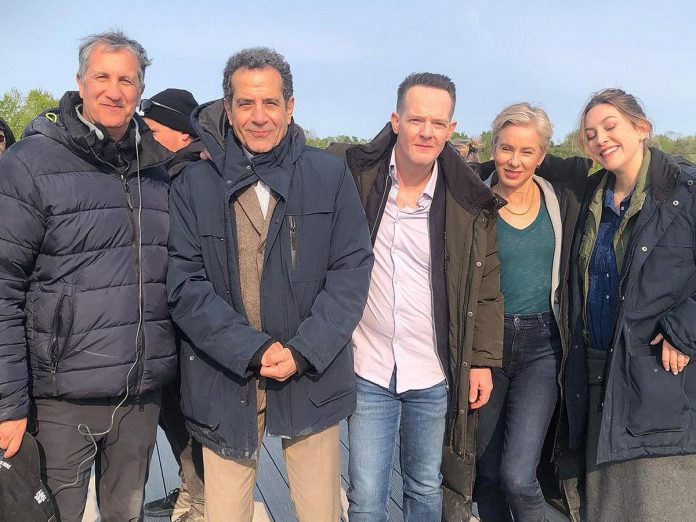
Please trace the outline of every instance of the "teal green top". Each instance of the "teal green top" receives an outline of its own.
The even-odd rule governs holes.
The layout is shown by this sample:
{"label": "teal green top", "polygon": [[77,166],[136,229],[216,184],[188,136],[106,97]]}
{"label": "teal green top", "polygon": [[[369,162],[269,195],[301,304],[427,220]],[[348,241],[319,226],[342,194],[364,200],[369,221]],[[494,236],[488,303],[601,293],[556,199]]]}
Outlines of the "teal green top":
{"label": "teal green top", "polygon": [[546,312],[552,309],[550,300],[555,237],[551,220],[542,196],[538,215],[530,225],[523,229],[517,229],[498,217],[498,254],[501,264],[501,289],[504,296],[504,313],[509,314],[525,314]]}

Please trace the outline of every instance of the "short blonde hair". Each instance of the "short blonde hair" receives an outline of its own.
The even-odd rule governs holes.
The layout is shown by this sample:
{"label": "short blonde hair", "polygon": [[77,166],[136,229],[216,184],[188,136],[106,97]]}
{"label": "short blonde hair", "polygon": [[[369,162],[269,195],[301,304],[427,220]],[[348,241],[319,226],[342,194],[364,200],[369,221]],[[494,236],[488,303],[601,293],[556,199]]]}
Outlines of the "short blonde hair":
{"label": "short blonde hair", "polygon": [[495,148],[501,131],[506,127],[511,125],[520,126],[534,126],[539,136],[542,152],[546,152],[550,143],[553,132],[553,127],[546,112],[542,108],[533,106],[525,102],[510,105],[501,111],[495,118],[492,123],[492,129],[493,147]]}
{"label": "short blonde hair", "polygon": [[607,88],[593,94],[590,100],[585,107],[581,115],[579,125],[578,141],[581,148],[588,156],[594,156],[589,149],[585,132],[585,118],[589,111],[597,105],[606,104],[610,105],[617,109],[635,128],[642,126],[646,128],[648,132],[646,143],[652,138],[653,130],[653,125],[646,115],[641,103],[636,97],[618,88]]}

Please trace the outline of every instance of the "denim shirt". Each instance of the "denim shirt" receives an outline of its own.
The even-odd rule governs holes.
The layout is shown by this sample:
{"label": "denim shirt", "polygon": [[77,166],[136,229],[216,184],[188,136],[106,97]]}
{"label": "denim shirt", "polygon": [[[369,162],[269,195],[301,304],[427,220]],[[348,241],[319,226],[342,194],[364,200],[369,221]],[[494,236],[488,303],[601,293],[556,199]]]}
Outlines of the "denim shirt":
{"label": "denim shirt", "polygon": [[615,235],[625,214],[629,207],[633,191],[620,203],[619,208],[614,207],[614,188],[615,178],[613,174],[609,173],[603,199],[602,214],[593,251],[588,268],[589,284],[587,300],[587,314],[588,328],[591,345],[594,349],[606,350],[610,347],[613,335],[613,326],[617,305],[620,273],[613,241]]}

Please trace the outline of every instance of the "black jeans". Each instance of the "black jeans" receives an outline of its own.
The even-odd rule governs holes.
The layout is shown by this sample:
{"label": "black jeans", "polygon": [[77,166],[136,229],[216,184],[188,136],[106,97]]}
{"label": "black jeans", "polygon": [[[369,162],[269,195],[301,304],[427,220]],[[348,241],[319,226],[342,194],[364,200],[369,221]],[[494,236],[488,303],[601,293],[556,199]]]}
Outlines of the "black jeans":
{"label": "black jeans", "polygon": [[54,497],[60,522],[81,522],[86,502],[91,466],[95,463],[97,496],[102,522],[141,521],[146,477],[155,442],[160,403],[160,391],[141,396],[140,404],[130,400],[115,410],[113,427],[107,434],[94,436],[98,450],[95,457],[93,439],[80,433],[78,425],[86,425],[93,434],[104,432],[109,428],[112,414],[122,398],[73,400],[36,399],[36,438],[40,449],[42,478]]}
{"label": "black jeans", "polygon": [[481,522],[512,521],[511,512],[515,522],[544,522],[545,502],[536,474],[544,439],[558,398],[557,378],[562,355],[560,336],[552,312],[537,314],[505,315],[503,368],[493,370],[493,390],[490,400],[479,412],[477,439],[477,473],[475,491]]}

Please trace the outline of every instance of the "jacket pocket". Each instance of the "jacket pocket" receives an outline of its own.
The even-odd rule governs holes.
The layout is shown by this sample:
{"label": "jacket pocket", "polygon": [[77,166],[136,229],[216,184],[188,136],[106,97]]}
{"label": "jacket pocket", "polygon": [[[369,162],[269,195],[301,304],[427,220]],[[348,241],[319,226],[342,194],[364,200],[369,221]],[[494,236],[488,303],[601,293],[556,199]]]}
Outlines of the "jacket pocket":
{"label": "jacket pocket", "polygon": [[311,281],[323,278],[328,268],[329,255],[332,233],[332,210],[318,207],[308,209],[295,213],[291,211],[286,212],[288,255],[287,263],[290,269],[290,279],[294,281]]}
{"label": "jacket pocket", "polygon": [[50,339],[49,354],[52,368],[55,370],[60,362],[65,358],[70,349],[70,344],[74,318],[74,301],[71,288],[60,296],[54,313],[52,329]]}
{"label": "jacket pocket", "polygon": [[671,372],[665,371],[661,363],[660,348],[648,345],[642,345],[631,348],[629,357],[627,429],[634,437],[652,433],[681,431],[686,428],[688,420],[687,412],[689,407],[688,399],[684,388],[684,371],[674,376]]}
{"label": "jacket pocket", "polygon": [[220,377],[220,371],[207,364],[190,346],[187,342],[182,342],[180,356],[181,380],[181,402],[182,412],[186,418],[210,429],[216,429],[220,423],[220,413],[222,406],[228,402],[218,395],[218,381]]}
{"label": "jacket pocket", "polygon": [[320,375],[305,374],[308,397],[317,408],[355,392],[356,384],[351,347],[349,344],[338,355],[326,370]]}

